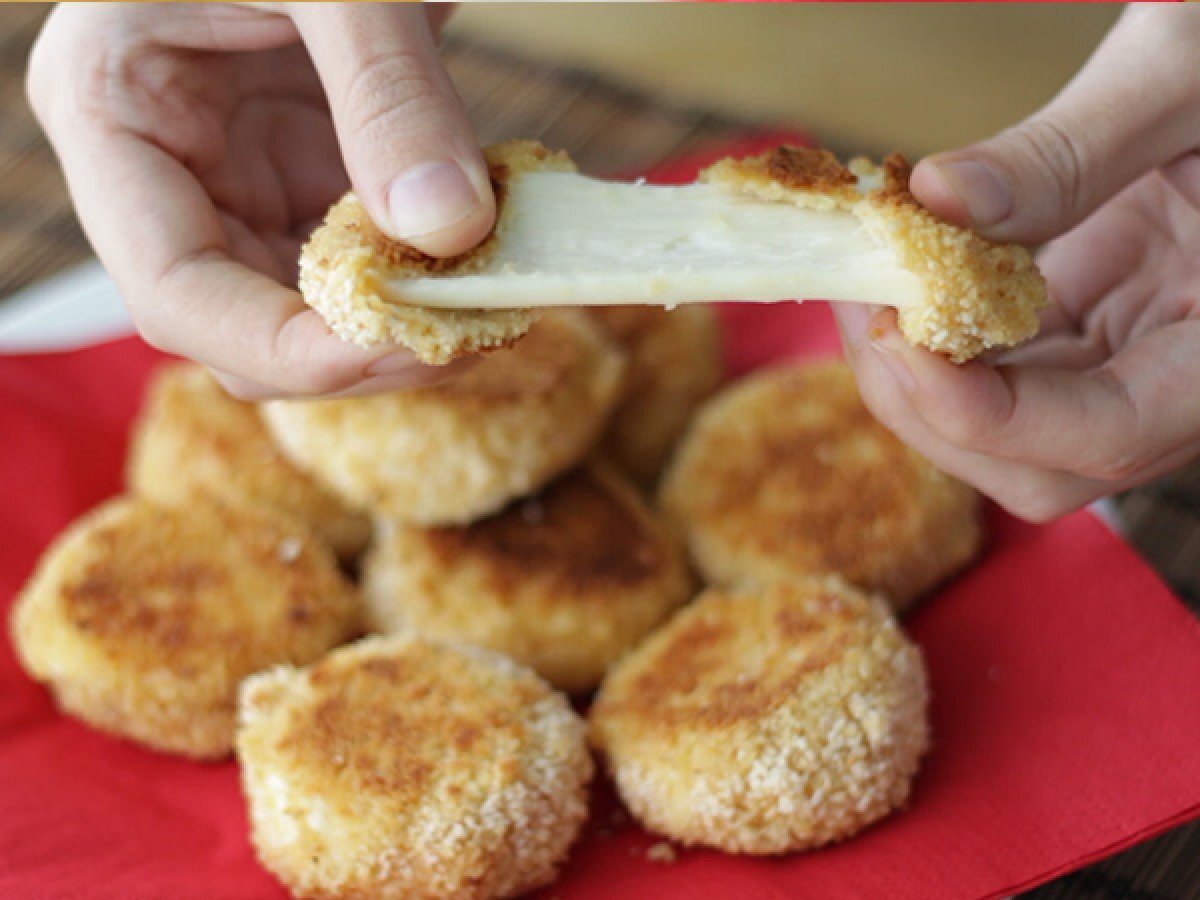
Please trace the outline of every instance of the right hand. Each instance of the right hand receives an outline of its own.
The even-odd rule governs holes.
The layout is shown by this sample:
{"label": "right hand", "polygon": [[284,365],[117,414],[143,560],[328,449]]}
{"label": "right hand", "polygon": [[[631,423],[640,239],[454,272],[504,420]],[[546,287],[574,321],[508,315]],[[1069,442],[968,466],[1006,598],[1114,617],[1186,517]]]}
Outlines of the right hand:
{"label": "right hand", "polygon": [[1043,522],[1105,495],[1144,483],[1200,457],[1200,231],[1200,8],[1192,4],[1133,4],[1077,77],[1043,111],[987,141],[921,161],[912,176],[912,191],[933,213],[999,241],[1047,242],[1038,258],[1051,297],[1039,336],[1013,350],[959,366],[904,341],[890,315],[847,303],[836,311],[864,398],[877,417],[913,448],[1026,519]]}
{"label": "right hand", "polygon": [[423,366],[407,351],[392,346],[365,350],[336,339],[294,289],[300,245],[331,204],[352,185],[381,229],[435,256],[464,253],[483,239],[494,223],[495,208],[487,171],[465,111],[438,58],[434,35],[447,13],[445,6],[299,3],[253,5],[63,4],[51,14],[31,55],[28,76],[29,99],[62,164],[81,223],[99,256],[118,285],[140,332],[152,345],[203,362],[235,394],[247,399],[368,393],[429,382],[447,371]]}

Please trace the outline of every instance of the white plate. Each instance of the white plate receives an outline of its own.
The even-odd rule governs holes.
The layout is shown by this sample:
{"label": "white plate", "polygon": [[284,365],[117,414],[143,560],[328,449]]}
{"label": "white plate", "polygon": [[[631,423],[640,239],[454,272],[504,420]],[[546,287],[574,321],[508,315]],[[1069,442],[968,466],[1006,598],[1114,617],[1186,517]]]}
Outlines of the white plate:
{"label": "white plate", "polygon": [[68,350],[131,334],[133,326],[115,285],[98,262],[93,259],[25,289],[0,303],[0,353],[20,353]]}

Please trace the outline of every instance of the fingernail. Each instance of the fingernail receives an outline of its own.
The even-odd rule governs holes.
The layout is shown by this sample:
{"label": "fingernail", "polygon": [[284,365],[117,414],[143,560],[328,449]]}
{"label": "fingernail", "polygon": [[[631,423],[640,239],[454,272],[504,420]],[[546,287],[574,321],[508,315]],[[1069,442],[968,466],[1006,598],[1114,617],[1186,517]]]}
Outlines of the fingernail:
{"label": "fingernail", "polygon": [[454,225],[471,215],[480,205],[480,199],[461,167],[456,163],[449,161],[434,161],[417,165],[398,176],[388,189],[388,208],[394,237],[403,239],[423,236]]}
{"label": "fingernail", "polygon": [[973,159],[935,161],[934,166],[948,186],[963,201],[974,226],[983,227],[994,225],[1008,218],[1012,211],[1013,203],[1012,191],[1004,175],[986,162]]}

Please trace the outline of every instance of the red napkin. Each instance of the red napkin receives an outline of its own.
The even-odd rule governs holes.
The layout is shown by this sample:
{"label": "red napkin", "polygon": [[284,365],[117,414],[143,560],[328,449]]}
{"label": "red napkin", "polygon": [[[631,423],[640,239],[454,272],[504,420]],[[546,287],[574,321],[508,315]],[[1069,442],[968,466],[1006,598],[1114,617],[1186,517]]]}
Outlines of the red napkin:
{"label": "red napkin", "polygon": [[[1143,562],[1089,513],[1076,514],[1048,527],[1032,527],[992,510],[990,547],[982,562],[931,599],[910,623],[932,669],[935,749],[922,770],[910,808],[841,846],[783,859],[734,858],[707,851],[680,851],[675,862],[652,862],[646,851],[659,840],[629,825],[613,827],[614,804],[606,786],[598,789],[593,822],[549,898],[879,898],[992,898],[1026,889],[1200,815],[1200,627]],[[7,637],[0,641],[0,900],[242,900],[281,898],[284,893],[253,859],[235,765],[185,763],[99,734],[57,714],[47,694],[18,671]],[[46,543],[73,517],[119,489],[126,434],[146,376],[161,356],[133,339],[68,354],[0,358],[0,499],[0,610],[6,610]],[[827,309],[818,304],[723,309],[731,372],[741,372],[773,359],[836,352],[836,335]],[[693,164],[654,173],[665,180],[690,178]]]}

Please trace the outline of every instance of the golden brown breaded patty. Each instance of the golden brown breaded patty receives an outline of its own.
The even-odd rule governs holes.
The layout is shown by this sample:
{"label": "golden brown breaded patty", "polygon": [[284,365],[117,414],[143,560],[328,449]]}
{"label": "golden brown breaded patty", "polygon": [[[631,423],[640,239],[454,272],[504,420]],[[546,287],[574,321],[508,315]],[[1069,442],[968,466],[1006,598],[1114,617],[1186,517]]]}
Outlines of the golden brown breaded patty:
{"label": "golden brown breaded patty", "polygon": [[365,397],[320,401],[276,401],[264,405],[265,420],[283,449],[294,461],[317,475],[350,502],[384,516],[420,524],[463,524],[493,513],[515,497],[532,492],[582,459],[597,438],[619,394],[625,358],[584,315],[573,312],[548,313],[516,346],[489,355],[472,369],[435,386]]}
{"label": "golden brown breaded patty", "polygon": [[471,900],[514,896],[551,881],[586,817],[586,787],[594,769],[584,741],[584,725],[564,699],[528,670],[489,650],[440,644],[408,633],[364,640],[338,650],[306,671],[282,667],[247,680],[242,690],[237,746],[255,846],[262,862],[299,898],[456,899]]}
{"label": "golden brown breaded patty", "polygon": [[[453,310],[427,309],[390,300],[381,285],[391,278],[434,272],[467,271],[486,260],[493,244],[492,236],[464,255],[447,259],[434,258],[383,234],[371,220],[360,200],[351,192],[331,208],[323,225],[315,231],[301,254],[299,287],[307,303],[321,314],[334,333],[345,340],[365,346],[394,342],[409,348],[421,361],[441,365],[467,353],[510,345],[530,328],[539,315],[533,310]],[[497,229],[505,227],[505,182],[515,173],[530,171],[576,171],[565,152],[551,152],[535,141],[511,141],[485,150],[497,206]]]}
{"label": "golden brown breaded patty", "polygon": [[853,213],[873,235],[895,250],[900,264],[920,277],[926,288],[926,302],[897,310],[899,327],[908,340],[962,362],[996,346],[1011,346],[1034,335],[1038,331],[1040,310],[1046,305],[1046,285],[1029,251],[1019,245],[992,243],[973,231],[939,221],[908,190],[912,167],[901,154],[890,154],[880,167],[860,158],[845,167],[827,150],[782,146],[754,158],[721,160],[701,173],[701,180],[738,192],[773,201],[786,200],[814,210],[840,209]]}
{"label": "golden brown breaded patty", "polygon": [[684,306],[671,311],[649,306],[603,307],[591,311],[595,319],[626,352],[630,363],[622,396],[603,439],[602,452],[644,486],[653,485],[697,406],[717,388],[722,376],[720,328],[714,309],[707,305]]}
{"label": "golden brown breaded patty", "polygon": [[871,416],[859,396],[852,371],[842,362],[830,361],[818,364],[792,364],[748,376],[719,393],[699,412],[662,481],[660,504],[686,536],[694,562],[709,582],[762,581],[799,574],[837,573],[861,588],[885,593],[899,611],[969,561],[981,546],[980,504],[974,490],[943,473],[898,440]]}
{"label": "golden brown breaded patty", "polygon": [[592,738],[606,760],[623,801],[643,824],[685,844],[702,844],[737,853],[768,854],[795,851],[845,839],[904,804],[929,739],[927,679],[919,650],[907,639],[881,599],[865,596],[834,577],[778,582],[767,588],[710,589],[614,668],[607,678],[590,713]]}
{"label": "golden brown breaded patty", "polygon": [[127,481],[131,489],[153,500],[167,504],[182,503],[203,490],[235,503],[245,503],[286,514],[308,525],[344,559],[353,559],[363,550],[370,535],[370,521],[364,514],[351,510],[338,497],[285,458],[275,446],[254,405],[231,397],[200,365],[182,364],[160,368],[151,382],[143,409],[134,427],[127,467]]}
{"label": "golden brown breaded patty", "polygon": [[357,594],[339,572],[331,551],[300,523],[255,510],[196,497],[185,506],[161,506],[139,497],[121,497],[103,504],[70,526],[48,549],[15,605],[12,622],[15,647],[26,672],[49,687],[62,709],[94,726],[162,750],[202,758],[220,757],[232,751],[238,685],[245,676],[282,662],[307,663],[359,632],[361,611]]}
{"label": "golden brown breaded patty", "polygon": [[517,501],[496,515],[467,526],[424,528],[384,520],[379,523],[377,539],[364,565],[363,584],[370,626],[386,632],[408,627],[432,636],[468,642],[495,649],[532,668],[560,690],[579,693],[596,687],[607,668],[691,595],[691,581],[683,551],[632,486],[608,466],[594,461],[565,475],[532,498]]}

